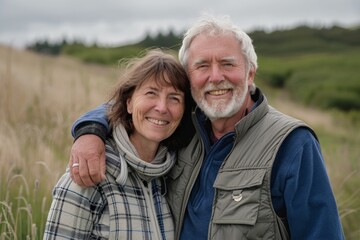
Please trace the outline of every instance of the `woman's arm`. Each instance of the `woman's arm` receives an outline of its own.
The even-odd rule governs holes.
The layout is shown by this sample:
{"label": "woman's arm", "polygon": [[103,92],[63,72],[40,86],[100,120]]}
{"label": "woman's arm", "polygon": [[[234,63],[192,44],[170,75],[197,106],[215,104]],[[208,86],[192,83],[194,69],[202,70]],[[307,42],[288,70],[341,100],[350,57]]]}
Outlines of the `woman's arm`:
{"label": "woman's arm", "polygon": [[54,189],[53,194],[53,199],[46,223],[44,234],[44,239],[89,239],[92,233],[95,219],[96,219],[102,204],[99,202],[94,203],[94,201],[101,201],[101,198],[93,198],[98,195],[94,193],[95,189],[93,188],[82,188],[74,183],[71,179],[69,173],[65,173],[60,179]]}

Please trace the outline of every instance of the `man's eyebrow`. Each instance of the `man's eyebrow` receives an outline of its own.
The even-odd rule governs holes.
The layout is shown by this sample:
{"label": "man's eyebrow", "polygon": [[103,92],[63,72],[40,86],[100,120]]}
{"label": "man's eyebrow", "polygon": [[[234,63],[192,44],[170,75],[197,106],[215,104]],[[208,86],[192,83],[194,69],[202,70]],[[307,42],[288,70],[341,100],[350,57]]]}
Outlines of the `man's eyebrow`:
{"label": "man's eyebrow", "polygon": [[236,60],[236,58],[232,56],[227,56],[229,57],[225,57],[221,59],[221,61],[228,62],[235,62]]}
{"label": "man's eyebrow", "polygon": [[206,61],[205,59],[198,59],[194,61],[193,64],[194,65],[199,65],[207,62]]}

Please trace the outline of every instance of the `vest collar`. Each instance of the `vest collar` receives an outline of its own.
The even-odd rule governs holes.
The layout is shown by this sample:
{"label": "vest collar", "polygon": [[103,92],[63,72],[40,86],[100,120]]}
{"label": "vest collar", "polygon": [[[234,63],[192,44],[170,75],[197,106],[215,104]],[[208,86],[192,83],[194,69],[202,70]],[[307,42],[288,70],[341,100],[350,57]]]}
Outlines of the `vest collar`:
{"label": "vest collar", "polygon": [[[250,128],[263,118],[269,110],[269,107],[267,99],[259,88],[256,88],[255,94],[251,95],[252,99],[255,103],[251,111],[235,125],[235,131],[237,136],[241,136],[248,131],[249,127]],[[196,127],[197,131],[200,131],[200,135],[207,135],[206,139],[210,138],[209,133],[208,135],[207,128],[208,124],[210,124],[209,120],[201,110],[198,106],[193,113],[193,120]]]}
{"label": "vest collar", "polygon": [[252,95],[252,98],[255,102],[256,103],[254,107],[251,112],[250,112],[237,123],[236,123],[235,127],[235,131],[237,135],[237,136],[241,136],[248,131],[248,129],[255,125],[257,123],[266,115],[269,110],[269,107],[267,99],[263,94],[259,88],[256,88],[255,94]]}

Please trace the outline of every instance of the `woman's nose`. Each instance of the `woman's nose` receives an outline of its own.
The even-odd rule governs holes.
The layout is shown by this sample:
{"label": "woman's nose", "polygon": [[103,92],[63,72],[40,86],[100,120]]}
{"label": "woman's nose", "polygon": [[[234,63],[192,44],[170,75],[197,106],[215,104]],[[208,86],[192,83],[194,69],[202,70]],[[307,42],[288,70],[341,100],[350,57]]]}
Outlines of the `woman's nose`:
{"label": "woman's nose", "polygon": [[157,100],[155,107],[155,110],[159,111],[161,113],[165,113],[167,110],[167,102],[166,98],[161,97],[160,96]]}

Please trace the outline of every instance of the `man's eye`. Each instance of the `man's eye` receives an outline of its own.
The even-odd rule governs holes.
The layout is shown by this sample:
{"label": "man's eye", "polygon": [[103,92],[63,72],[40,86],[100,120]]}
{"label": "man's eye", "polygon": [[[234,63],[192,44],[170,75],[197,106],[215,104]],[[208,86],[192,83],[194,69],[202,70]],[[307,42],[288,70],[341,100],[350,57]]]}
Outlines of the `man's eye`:
{"label": "man's eye", "polygon": [[208,67],[208,65],[206,64],[201,64],[203,65],[198,65],[198,69],[204,69]]}
{"label": "man's eye", "polygon": [[231,63],[224,63],[223,66],[228,67],[230,67],[235,66]]}

